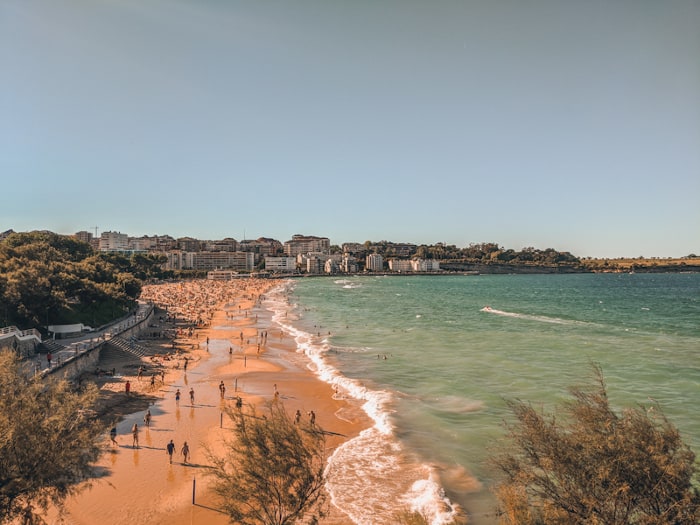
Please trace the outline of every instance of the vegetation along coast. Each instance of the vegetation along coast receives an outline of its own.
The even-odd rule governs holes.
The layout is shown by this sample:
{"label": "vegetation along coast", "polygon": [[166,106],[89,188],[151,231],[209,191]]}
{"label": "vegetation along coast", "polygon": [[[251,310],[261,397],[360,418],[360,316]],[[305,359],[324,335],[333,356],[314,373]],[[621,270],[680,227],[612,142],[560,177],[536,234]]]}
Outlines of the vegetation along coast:
{"label": "vegetation along coast", "polygon": [[[130,523],[177,524],[194,523],[355,523],[326,492],[327,461],[339,447],[374,424],[359,401],[318,378],[294,338],[273,316],[284,315],[285,280],[247,277],[220,281],[166,272],[158,255],[133,257],[95,251],[86,243],[47,232],[9,235],[0,242],[0,295],[5,323],[0,335],[3,391],[0,396],[0,523]],[[572,390],[573,401],[563,422],[548,420],[525,403],[511,402],[513,421],[509,431],[510,445],[493,458],[502,475],[493,485],[500,504],[492,513],[493,523],[632,523],[640,519],[653,523],[696,523],[700,516],[695,457],[669,421],[639,409],[616,413],[607,403],[603,371],[595,367],[593,384]],[[458,272],[527,273],[539,264],[541,274],[554,267],[543,263],[452,263],[444,259],[442,270]],[[659,261],[632,260],[597,266],[586,260],[575,271],[627,272],[660,271]],[[376,518],[378,522],[447,524],[445,514],[427,514],[407,506],[401,513]],[[469,523],[468,509],[454,509],[448,523]],[[663,263],[690,272],[696,267],[693,259]],[[629,462],[635,468],[611,472],[607,460]],[[570,496],[592,482],[597,488],[580,499]],[[583,456],[597,458],[591,468],[583,469]],[[629,509],[623,518],[616,510],[622,505]],[[606,454],[592,453],[606,442]],[[587,472],[585,478],[573,475],[573,469]]]}

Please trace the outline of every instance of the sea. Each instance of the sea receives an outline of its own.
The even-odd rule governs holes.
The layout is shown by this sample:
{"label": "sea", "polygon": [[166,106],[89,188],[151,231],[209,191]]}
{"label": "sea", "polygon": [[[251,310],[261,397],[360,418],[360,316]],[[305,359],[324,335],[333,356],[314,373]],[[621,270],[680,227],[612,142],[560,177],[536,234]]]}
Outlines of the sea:
{"label": "sea", "polygon": [[329,461],[329,489],[333,502],[357,524],[394,524],[407,512],[418,512],[433,525],[448,524],[462,511],[473,525],[495,524],[496,501],[491,490],[497,475],[488,459],[504,445],[505,423],[514,421],[506,401],[519,399],[556,414],[570,398],[569,387],[594,384],[593,366],[601,366],[612,407],[619,411],[640,406],[660,408],[697,455],[700,450],[700,273],[657,274],[625,274],[377,276],[300,278],[288,281],[266,300],[276,322],[296,339],[299,356],[307,361],[307,366],[370,416],[372,426],[334,451]]}

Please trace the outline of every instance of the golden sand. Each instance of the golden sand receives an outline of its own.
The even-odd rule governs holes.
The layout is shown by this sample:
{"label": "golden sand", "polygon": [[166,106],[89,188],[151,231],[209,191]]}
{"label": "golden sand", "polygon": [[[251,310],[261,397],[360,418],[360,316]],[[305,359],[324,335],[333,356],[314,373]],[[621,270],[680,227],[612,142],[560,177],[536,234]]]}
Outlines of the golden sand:
{"label": "golden sand", "polygon": [[[113,525],[142,523],[156,525],[227,524],[229,519],[219,511],[216,496],[210,491],[205,447],[220,452],[223,438],[230,433],[228,420],[222,413],[222,403],[233,404],[237,395],[247,404],[259,405],[275,396],[275,390],[290,415],[300,410],[305,417],[313,409],[318,426],[329,432],[329,456],[334,448],[371,424],[360,408],[335,397],[332,387],[292,360],[269,359],[270,354],[296,353],[296,344],[290,337],[280,336],[280,328],[272,326],[271,313],[261,306],[260,297],[280,282],[246,279],[225,285],[211,281],[164,284],[144,288],[144,296],[168,307],[168,313],[203,325],[190,334],[182,331],[176,340],[177,357],[159,362],[166,372],[164,381],[151,388],[150,377],[137,378],[137,367],[111,362],[103,368],[116,367],[121,380],[101,383],[104,394],[125,398],[124,383],[130,380],[132,397],[141,401],[141,411],[127,415],[118,424],[118,446],[113,446],[105,435],[104,453],[98,465],[99,477],[66,503],[64,522],[79,525],[108,524]],[[352,522],[336,509],[331,509],[331,514],[323,523],[337,525]],[[190,445],[191,459],[185,464],[179,452],[185,440]],[[139,448],[133,448],[131,429],[135,422],[139,427]],[[171,465],[168,460],[166,445],[172,439],[177,447]],[[148,428],[142,420],[148,403],[153,417]],[[226,388],[225,399],[221,399],[219,385],[222,380]],[[62,523],[53,512],[48,518],[50,523]],[[195,402],[190,404],[189,389],[195,390]],[[177,388],[182,394],[178,405],[174,399]],[[187,373],[183,371],[185,355],[188,359]],[[266,340],[259,335],[268,332]]]}

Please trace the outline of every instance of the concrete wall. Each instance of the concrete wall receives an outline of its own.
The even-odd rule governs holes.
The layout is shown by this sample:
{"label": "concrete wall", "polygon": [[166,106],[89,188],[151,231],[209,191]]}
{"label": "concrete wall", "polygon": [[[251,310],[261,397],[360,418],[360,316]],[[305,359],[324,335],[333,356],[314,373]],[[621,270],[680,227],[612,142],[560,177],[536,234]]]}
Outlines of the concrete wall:
{"label": "concrete wall", "polygon": [[41,341],[34,337],[18,338],[20,337],[9,337],[0,340],[0,349],[4,349],[6,348],[14,351],[23,358],[32,357],[36,354],[36,350]]}
{"label": "concrete wall", "polygon": [[78,354],[60,363],[50,369],[43,372],[53,378],[72,380],[77,379],[84,371],[94,371],[99,361],[100,352],[105,343],[102,343],[92,349]]}
{"label": "concrete wall", "polygon": [[[63,378],[69,380],[73,380],[77,378],[84,372],[94,371],[97,366],[101,350],[105,344],[109,342],[109,338],[92,348],[73,355],[67,354],[68,351],[62,351],[57,355],[55,365],[49,370],[44,370],[44,374],[51,374],[52,377]],[[148,314],[142,319],[133,325],[125,329],[118,332],[112,332],[112,335],[124,337],[136,336],[142,331],[148,329],[148,325],[153,317],[155,309],[151,308]]]}

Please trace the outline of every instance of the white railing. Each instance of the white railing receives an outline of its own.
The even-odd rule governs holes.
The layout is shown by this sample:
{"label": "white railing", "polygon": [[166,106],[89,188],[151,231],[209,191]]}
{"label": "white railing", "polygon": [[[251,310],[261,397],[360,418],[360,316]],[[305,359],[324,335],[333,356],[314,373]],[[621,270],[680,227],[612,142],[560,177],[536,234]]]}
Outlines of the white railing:
{"label": "white railing", "polygon": [[35,329],[20,330],[15,326],[9,326],[0,329],[0,339],[13,336],[19,339],[23,339],[29,337],[35,337],[41,341],[41,335],[39,331]]}

